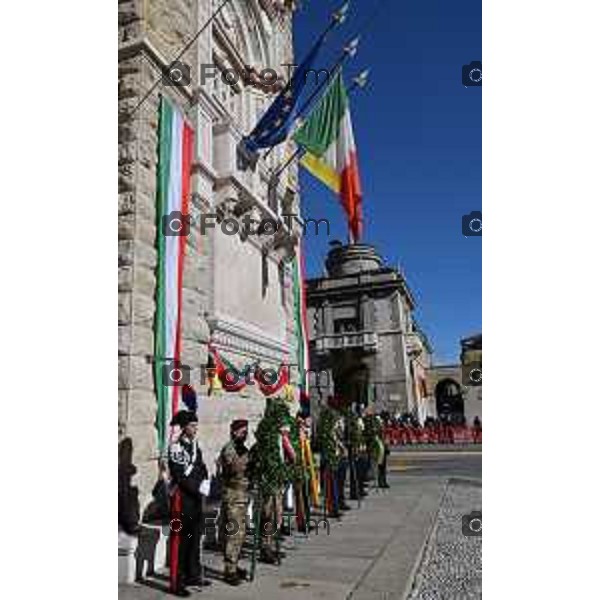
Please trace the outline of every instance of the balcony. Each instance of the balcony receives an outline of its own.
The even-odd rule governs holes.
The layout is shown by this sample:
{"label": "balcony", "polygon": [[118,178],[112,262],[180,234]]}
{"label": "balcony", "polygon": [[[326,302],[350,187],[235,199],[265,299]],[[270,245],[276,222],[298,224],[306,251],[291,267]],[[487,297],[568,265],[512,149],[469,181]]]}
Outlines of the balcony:
{"label": "balcony", "polygon": [[372,332],[346,332],[344,333],[326,335],[317,337],[312,343],[317,353],[322,354],[337,350],[341,350],[360,349],[368,353],[376,352],[378,348],[378,338],[376,333]]}

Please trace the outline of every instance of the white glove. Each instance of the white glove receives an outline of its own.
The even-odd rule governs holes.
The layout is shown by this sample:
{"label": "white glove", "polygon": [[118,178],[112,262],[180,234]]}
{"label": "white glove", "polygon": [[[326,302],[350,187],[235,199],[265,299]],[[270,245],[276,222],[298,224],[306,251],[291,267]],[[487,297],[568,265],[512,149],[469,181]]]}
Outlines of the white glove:
{"label": "white glove", "polygon": [[199,493],[204,496],[208,496],[210,492],[210,479],[206,479],[201,482],[199,489]]}

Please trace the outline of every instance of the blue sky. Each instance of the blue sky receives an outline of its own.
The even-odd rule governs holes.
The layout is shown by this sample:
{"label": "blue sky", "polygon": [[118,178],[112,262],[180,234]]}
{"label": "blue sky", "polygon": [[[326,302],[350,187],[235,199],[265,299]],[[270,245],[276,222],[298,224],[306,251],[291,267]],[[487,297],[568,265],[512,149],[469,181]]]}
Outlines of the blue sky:
{"label": "blue sky", "polygon": [[[371,69],[369,90],[352,94],[351,105],[361,171],[365,225],[364,242],[373,243],[390,265],[401,265],[417,302],[416,317],[432,343],[437,363],[453,362],[458,359],[460,338],[481,330],[481,237],[463,237],[461,227],[462,215],[481,209],[481,87],[463,87],[461,79],[462,65],[481,58],[481,4],[479,0],[360,0],[353,1],[349,21],[332,36],[319,61],[318,68],[328,68],[343,44],[370,23],[362,39],[358,55],[344,68],[347,79],[365,68]],[[330,240],[347,240],[345,218],[334,194],[305,172],[301,173],[303,216],[330,219],[332,236],[308,234],[304,241],[308,276],[320,275]],[[304,0],[304,6],[295,17],[295,40],[297,63],[301,60],[333,10],[341,5],[340,0]],[[371,18],[379,3],[379,11]]]}

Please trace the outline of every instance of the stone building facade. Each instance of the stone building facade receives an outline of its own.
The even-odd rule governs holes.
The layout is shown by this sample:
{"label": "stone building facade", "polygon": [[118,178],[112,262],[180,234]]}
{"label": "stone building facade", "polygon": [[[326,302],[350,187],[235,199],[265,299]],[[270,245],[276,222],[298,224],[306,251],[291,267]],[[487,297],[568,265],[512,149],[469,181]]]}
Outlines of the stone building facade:
{"label": "stone building facade", "polygon": [[[435,404],[436,412],[439,417],[455,421],[460,421],[464,418],[468,424],[472,424],[475,415],[482,419],[482,383],[481,379],[482,365],[482,335],[478,334],[461,339],[461,347],[460,364],[442,365],[431,366],[427,371],[427,386],[430,396]],[[474,381],[469,381],[470,373]]]}
{"label": "stone building facade", "polygon": [[[227,438],[230,419],[247,417],[254,425],[263,411],[265,399],[254,384],[240,392],[210,396],[202,367],[206,365],[208,340],[236,366],[261,361],[262,366],[274,366],[295,354],[290,260],[302,228],[282,222],[280,212],[298,212],[297,171],[289,168],[272,195],[267,194],[270,170],[283,160],[287,148],[282,144],[252,171],[240,172],[236,159],[236,144],[250,131],[279,88],[259,86],[249,80],[248,73],[268,68],[281,72],[281,64],[292,62],[292,2],[279,0],[232,0],[210,20],[222,2],[207,0],[119,0],[119,202],[119,262],[118,317],[119,337],[118,426],[120,471],[133,475],[127,483],[137,491],[139,509],[143,514],[158,474],[158,452],[155,426],[156,400],[153,373],[157,222],[156,201],[158,122],[160,96],[165,96],[182,112],[196,134],[192,168],[191,231],[187,239],[183,278],[182,362],[191,367],[191,381],[198,393],[199,437],[209,470],[214,470],[214,459]],[[255,222],[269,217],[281,224],[277,235],[225,235],[218,226],[201,234],[200,215],[214,212],[219,218],[251,216]],[[181,61],[190,68],[190,85],[173,85],[164,73],[185,46]],[[225,84],[221,73],[228,68],[240,74],[236,85]]]}
{"label": "stone building facade", "polygon": [[334,244],[326,259],[327,276],[307,280],[308,326],[309,330],[312,373],[311,400],[317,407],[328,399],[329,395],[339,395],[352,402],[373,402],[377,411],[386,410],[393,414],[410,412],[422,420],[431,413],[431,403],[427,393],[425,373],[431,363],[431,349],[423,333],[418,329],[413,316],[415,302],[404,277],[397,269],[387,266],[372,246],[364,244],[341,245]]}

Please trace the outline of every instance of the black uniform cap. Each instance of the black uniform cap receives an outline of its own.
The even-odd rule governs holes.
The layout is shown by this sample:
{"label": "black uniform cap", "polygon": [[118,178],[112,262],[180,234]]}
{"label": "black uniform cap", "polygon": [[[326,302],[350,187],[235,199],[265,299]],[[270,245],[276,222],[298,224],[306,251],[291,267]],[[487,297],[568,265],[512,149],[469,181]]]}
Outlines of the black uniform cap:
{"label": "black uniform cap", "polygon": [[233,421],[232,420],[230,427],[231,431],[233,432],[243,428],[247,428],[248,426],[248,420],[244,419],[237,419]]}
{"label": "black uniform cap", "polygon": [[185,427],[187,425],[192,422],[197,422],[198,418],[196,414],[188,410],[179,410],[174,416],[171,421],[171,425],[173,426],[177,425],[181,427]]}

